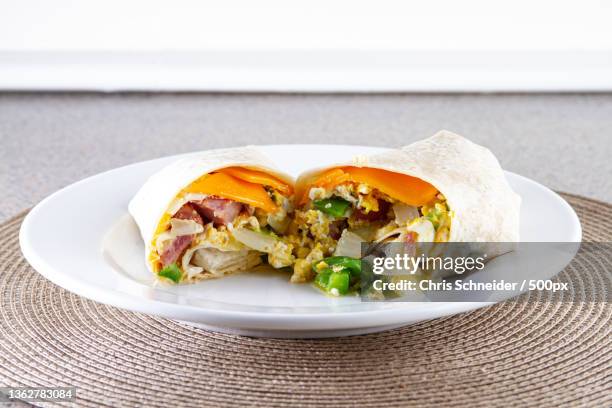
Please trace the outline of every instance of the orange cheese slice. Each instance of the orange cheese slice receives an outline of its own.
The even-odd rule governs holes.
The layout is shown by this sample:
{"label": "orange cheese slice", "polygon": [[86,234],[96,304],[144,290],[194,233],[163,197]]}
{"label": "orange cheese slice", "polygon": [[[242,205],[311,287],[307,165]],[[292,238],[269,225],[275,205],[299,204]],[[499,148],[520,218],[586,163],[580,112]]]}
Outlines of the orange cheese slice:
{"label": "orange cheese slice", "polygon": [[396,199],[403,203],[414,206],[422,206],[433,200],[438,191],[434,186],[420,179],[406,175],[385,170],[371,168],[347,167],[343,170],[348,173],[351,180],[356,182],[363,183],[375,188],[391,197]]}
{"label": "orange cheese slice", "polygon": [[253,206],[253,207],[260,208],[267,212],[275,212],[277,207],[261,184],[252,183],[222,172],[208,174],[200,178],[184,189],[184,193],[198,193],[212,195],[232,200]]}
{"label": "orange cheese slice", "polygon": [[236,178],[252,183],[271,187],[286,195],[291,195],[293,191],[292,187],[278,178],[261,171],[249,169],[241,167],[231,167],[220,170],[219,172],[228,174]]}
{"label": "orange cheese slice", "polygon": [[378,190],[399,201],[409,205],[418,206],[425,205],[433,199],[437,193],[437,189],[430,184],[420,179],[406,175],[385,170],[372,168],[347,166],[332,169],[325,172],[320,175],[312,182],[308,186],[306,190],[302,194],[301,203],[308,201],[307,192],[311,187],[321,187],[329,189],[346,182],[353,182],[362,183]]}
{"label": "orange cheese slice", "polygon": [[327,171],[320,175],[316,180],[314,184],[317,186],[327,188],[331,188],[350,180],[349,174],[341,168],[336,168]]}

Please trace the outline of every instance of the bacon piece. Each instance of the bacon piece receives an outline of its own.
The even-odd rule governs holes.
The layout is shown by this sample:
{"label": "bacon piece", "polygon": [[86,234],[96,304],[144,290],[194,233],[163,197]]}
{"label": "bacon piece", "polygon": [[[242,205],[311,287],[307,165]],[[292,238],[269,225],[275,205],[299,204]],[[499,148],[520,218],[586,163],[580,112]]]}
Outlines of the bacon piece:
{"label": "bacon piece", "polygon": [[[173,240],[164,250],[161,254],[160,258],[164,267],[177,261],[182,254],[190,245],[194,238],[194,235],[183,235],[175,237]],[[200,215],[190,203],[185,203],[171,218],[186,220],[191,220],[196,222],[201,225],[205,223]]]}
{"label": "bacon piece", "polygon": [[243,209],[243,204],[231,200],[219,198],[210,197],[202,200],[191,202],[205,218],[213,222],[215,226],[222,225],[226,225],[234,220]]}
{"label": "bacon piece", "polygon": [[367,213],[363,212],[360,208],[356,209],[353,213],[354,218],[358,220],[373,221],[385,220],[387,217],[388,211],[391,205],[390,203],[384,200],[378,200],[378,204],[379,210],[377,211],[371,211]]}
{"label": "bacon piece", "polygon": [[192,220],[196,222],[201,225],[204,225],[203,220],[199,213],[196,210],[190,203],[186,203],[174,214],[172,218],[180,219],[185,220]]}
{"label": "bacon piece", "polygon": [[190,245],[194,238],[194,235],[183,235],[177,237],[173,240],[171,244],[166,247],[160,256],[160,258],[164,267],[173,263],[177,261],[182,254]]}
{"label": "bacon piece", "polygon": [[337,220],[330,222],[329,227],[329,236],[334,239],[337,240],[341,237],[343,230],[347,228],[348,224],[347,219],[340,219],[342,220]]}
{"label": "bacon piece", "polygon": [[[213,221],[215,225],[224,225],[234,220],[238,214],[242,211],[243,205],[239,203],[229,200],[217,198],[207,198],[197,202],[192,202],[185,204],[174,214],[172,218],[187,220],[192,220],[202,225],[204,224],[204,219]],[[164,267],[177,261],[182,254],[191,244],[196,236],[193,235],[183,235],[175,238],[164,250],[160,256],[161,261]]]}

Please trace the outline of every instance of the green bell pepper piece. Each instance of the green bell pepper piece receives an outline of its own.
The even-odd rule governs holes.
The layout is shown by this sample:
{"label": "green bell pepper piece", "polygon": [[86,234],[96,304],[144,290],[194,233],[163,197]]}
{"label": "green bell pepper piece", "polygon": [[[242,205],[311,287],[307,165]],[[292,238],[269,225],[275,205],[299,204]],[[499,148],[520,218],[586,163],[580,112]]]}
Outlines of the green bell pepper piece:
{"label": "green bell pepper piece", "polygon": [[318,272],[316,266],[321,262],[325,262],[329,267],[337,265],[341,266],[343,270],[345,269],[349,271],[354,277],[359,277],[361,273],[361,260],[359,259],[343,256],[334,256],[323,259],[322,261],[314,262],[312,266],[314,272]]}
{"label": "green bell pepper piece", "polygon": [[176,263],[174,263],[167,266],[161,270],[158,274],[160,276],[169,279],[175,283],[179,283],[181,279],[182,275],[182,272]]}
{"label": "green bell pepper piece", "polygon": [[327,214],[331,215],[335,217],[343,217],[350,205],[350,202],[339,197],[330,197],[332,198],[323,199],[314,201],[313,204],[315,208]]}
{"label": "green bell pepper piece", "polygon": [[326,291],[329,283],[330,274],[331,275],[333,271],[328,268],[324,268],[321,272],[317,273],[314,282],[317,286]]}
{"label": "green bell pepper piece", "polygon": [[[327,291],[339,295],[343,295],[347,293],[349,288],[350,277],[350,273],[344,270],[337,272],[332,272],[329,277],[329,281],[327,287]],[[337,293],[333,292],[337,291]]]}
{"label": "green bell pepper piece", "polygon": [[[359,259],[343,256],[332,256],[316,262],[312,264],[313,271],[316,273],[315,280],[315,284],[326,292],[338,295],[344,295],[348,293],[352,280],[354,285],[358,285],[361,273],[361,260]],[[321,270],[316,267],[321,263],[325,263],[326,267]]]}
{"label": "green bell pepper piece", "polygon": [[336,295],[344,295],[348,292],[350,283],[350,274],[347,270],[343,270],[336,272],[329,268],[325,268],[316,275],[314,283],[317,286],[328,293],[332,293]]}

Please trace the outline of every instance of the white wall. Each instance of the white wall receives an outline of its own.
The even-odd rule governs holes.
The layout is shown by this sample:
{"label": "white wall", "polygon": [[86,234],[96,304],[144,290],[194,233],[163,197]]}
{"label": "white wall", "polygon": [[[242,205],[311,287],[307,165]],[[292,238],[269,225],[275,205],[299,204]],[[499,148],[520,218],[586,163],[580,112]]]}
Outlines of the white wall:
{"label": "white wall", "polygon": [[247,1],[140,1],[4,0],[0,11],[0,89],[46,89],[277,90],[331,91],[406,90],[425,91],[612,90],[612,1],[581,0],[577,1],[522,0],[505,2],[474,0],[454,1],[319,1],[298,2],[270,0]]}

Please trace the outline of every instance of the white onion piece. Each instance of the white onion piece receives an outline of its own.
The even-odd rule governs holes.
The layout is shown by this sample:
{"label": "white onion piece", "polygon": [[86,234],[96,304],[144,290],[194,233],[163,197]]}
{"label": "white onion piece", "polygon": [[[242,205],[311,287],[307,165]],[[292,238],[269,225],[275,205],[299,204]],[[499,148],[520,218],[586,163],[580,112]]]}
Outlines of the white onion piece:
{"label": "white onion piece", "polygon": [[188,235],[192,235],[200,233],[204,231],[204,229],[202,225],[192,220],[187,220],[172,218],[170,221],[171,227],[170,231],[175,237],[179,236]]}
{"label": "white onion piece", "polygon": [[406,223],[414,219],[419,218],[419,213],[417,208],[413,206],[408,205],[401,203],[397,203],[392,206],[395,216],[395,222],[401,226],[406,225]]}
{"label": "white onion piece", "polygon": [[353,204],[355,204],[358,202],[358,198],[354,197],[348,187],[344,185],[340,185],[335,187],[335,194],[348,201]]}
{"label": "white onion piece", "polygon": [[227,273],[240,270],[245,270],[258,264],[262,261],[256,252],[247,250],[231,251],[222,251],[218,249],[210,248],[206,243],[187,250],[182,259],[182,266],[183,270],[190,278],[199,274],[204,271],[216,276],[221,276]]}
{"label": "white onion piece", "polygon": [[202,267],[196,266],[191,265],[191,261],[195,252],[199,249],[207,247],[204,245],[200,245],[188,249],[183,256],[181,262],[183,271],[187,274],[189,278],[197,275],[204,270]]}
{"label": "white onion piece", "polygon": [[417,242],[434,242],[435,230],[432,223],[428,219],[421,217],[408,225],[407,229],[408,231],[417,233]]}
{"label": "white onion piece", "polygon": [[277,241],[277,239],[269,235],[265,234],[261,232],[257,232],[242,228],[233,230],[233,235],[235,239],[243,244],[248,247],[258,251],[268,253],[272,252]]}
{"label": "white onion piece", "polygon": [[361,237],[363,241],[369,242],[373,240],[375,237],[377,230],[378,229],[376,225],[370,224],[368,225],[353,229],[353,231],[352,232]]}
{"label": "white onion piece", "polygon": [[196,222],[191,220],[170,219],[171,228],[170,229],[159,234],[156,239],[155,246],[158,252],[161,253],[169,243],[177,237],[183,235],[189,235],[198,234],[204,231],[204,227]]}
{"label": "white onion piece", "polygon": [[164,231],[164,232],[158,235],[155,242],[155,246],[159,253],[163,252],[164,249],[167,243],[175,238],[176,236],[169,231]]}
{"label": "white onion piece", "polygon": [[310,200],[317,200],[329,197],[331,194],[327,192],[324,188],[320,187],[311,187],[309,191],[308,196]]}
{"label": "white onion piece", "polygon": [[334,252],[334,256],[345,256],[358,259],[361,258],[361,244],[363,240],[360,236],[356,234],[345,229],[337,243],[336,248]]}
{"label": "white onion piece", "polygon": [[397,235],[401,236],[405,232],[405,228],[397,228],[395,229],[390,231],[386,233],[380,237],[375,240],[374,242],[379,243],[384,241],[393,236]]}
{"label": "white onion piece", "polygon": [[291,201],[287,198],[283,196],[282,199],[282,207],[285,211],[287,213],[292,212],[294,209],[294,207]]}
{"label": "white onion piece", "polygon": [[188,201],[184,198],[175,198],[171,203],[168,208],[167,211],[170,215],[173,215]]}
{"label": "white onion piece", "polygon": [[209,248],[201,248],[196,250],[192,260],[193,263],[204,270],[211,275],[219,277],[232,272],[246,270],[255,266],[261,263],[261,258],[258,252],[249,250],[231,251],[221,251],[217,249]]}
{"label": "white onion piece", "polygon": [[207,194],[197,193],[186,193],[183,198],[187,201],[189,202],[192,201],[200,201],[204,199],[209,196]]}

